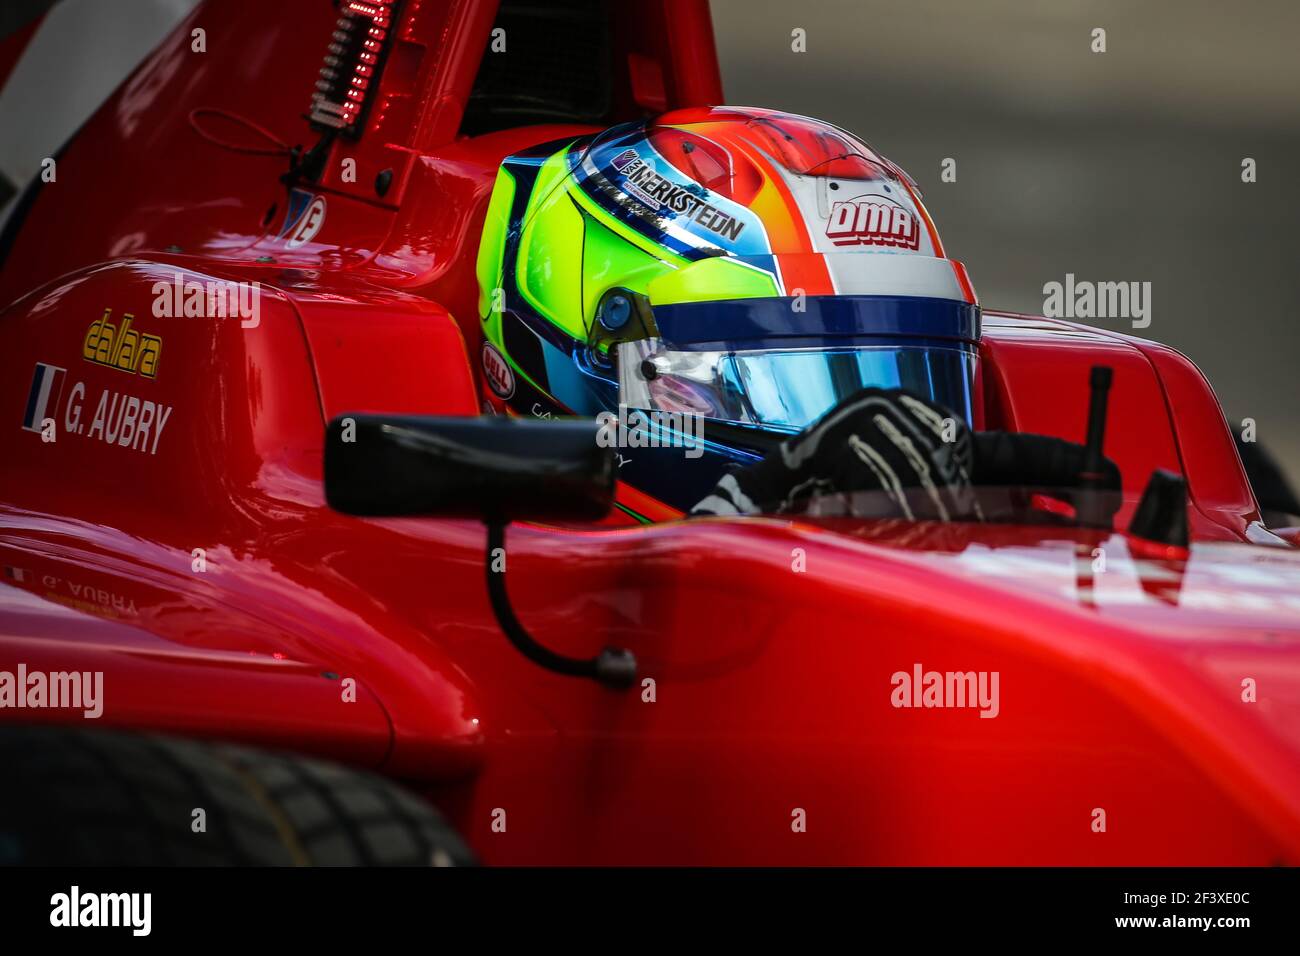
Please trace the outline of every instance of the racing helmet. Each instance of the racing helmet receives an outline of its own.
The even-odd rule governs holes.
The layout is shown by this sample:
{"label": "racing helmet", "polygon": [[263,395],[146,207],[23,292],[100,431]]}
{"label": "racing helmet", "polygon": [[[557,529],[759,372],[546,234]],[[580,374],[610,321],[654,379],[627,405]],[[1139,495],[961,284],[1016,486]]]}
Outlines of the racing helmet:
{"label": "racing helmet", "polygon": [[753,462],[862,387],[903,388],[929,398],[970,422],[979,321],[978,302],[964,266],[947,257],[914,180],[851,133],[814,119],[762,108],[686,108],[577,139],[545,143],[507,158],[498,170],[476,264],[483,337],[481,358],[487,410],[529,416],[617,414],[628,438],[619,448],[620,508],[645,521],[682,512],[709,490],[728,466]]}

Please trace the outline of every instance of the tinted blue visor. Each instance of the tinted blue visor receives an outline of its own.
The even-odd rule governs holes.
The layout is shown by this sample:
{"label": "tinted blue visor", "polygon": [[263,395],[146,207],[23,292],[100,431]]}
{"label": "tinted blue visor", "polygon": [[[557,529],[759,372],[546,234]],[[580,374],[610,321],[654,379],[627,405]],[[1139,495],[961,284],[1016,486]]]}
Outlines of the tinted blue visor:
{"label": "tinted blue visor", "polygon": [[807,298],[802,311],[793,309],[790,299],[738,300],[657,307],[654,313],[661,337],[623,343],[618,347],[619,403],[629,407],[700,416],[706,419],[787,432],[798,432],[863,388],[901,388],[930,400],[971,422],[979,315],[977,306],[948,300],[865,297]]}

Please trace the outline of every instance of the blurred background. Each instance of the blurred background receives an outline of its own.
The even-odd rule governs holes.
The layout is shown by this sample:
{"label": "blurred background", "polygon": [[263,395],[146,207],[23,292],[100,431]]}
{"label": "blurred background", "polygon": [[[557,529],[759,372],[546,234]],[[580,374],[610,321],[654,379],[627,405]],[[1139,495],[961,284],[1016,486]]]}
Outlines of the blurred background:
{"label": "blurred background", "polygon": [[[856,133],[916,177],[950,255],[966,262],[985,308],[1042,313],[1044,284],[1073,273],[1078,280],[1152,282],[1151,326],[1135,331],[1126,319],[1080,321],[1165,342],[1188,355],[1207,374],[1236,430],[1245,416],[1258,422],[1258,437],[1293,477],[1300,474],[1297,367],[1300,350],[1300,280],[1296,236],[1300,221],[1300,4],[1293,0],[1251,0],[1230,4],[1208,0],[915,0],[711,0],[725,90],[730,103],[780,108],[823,118]],[[1257,183],[1241,182],[1244,157],[1257,160]],[[941,182],[941,162],[956,159],[957,182]],[[792,29],[805,30],[807,53],[791,52]],[[1106,30],[1106,53],[1092,53],[1092,29]]]}
{"label": "blurred background", "polygon": [[[1211,379],[1236,430],[1246,416],[1258,422],[1258,437],[1294,477],[1300,474],[1300,431],[1292,417],[1300,395],[1294,366],[1300,349],[1300,278],[1294,239],[1300,215],[1300,60],[1300,3],[1295,0],[943,0],[711,0],[724,83],[729,102],[808,113],[850,129],[908,170],[920,182],[950,254],[966,262],[985,307],[1038,313],[1044,308],[1043,285],[1072,273],[1080,280],[1152,283],[1151,326],[1135,332],[1125,318],[1091,322],[1166,342],[1192,357]],[[0,45],[38,10],[50,12],[0,95],[0,219],[7,201],[193,4],[194,0],[3,0],[0,4]],[[1256,159],[1258,182],[1241,182],[1244,157]],[[939,179],[943,159],[956,160],[956,182]],[[1106,53],[1093,53],[1092,30],[1105,28]],[[806,52],[791,51],[794,29],[804,30]]]}

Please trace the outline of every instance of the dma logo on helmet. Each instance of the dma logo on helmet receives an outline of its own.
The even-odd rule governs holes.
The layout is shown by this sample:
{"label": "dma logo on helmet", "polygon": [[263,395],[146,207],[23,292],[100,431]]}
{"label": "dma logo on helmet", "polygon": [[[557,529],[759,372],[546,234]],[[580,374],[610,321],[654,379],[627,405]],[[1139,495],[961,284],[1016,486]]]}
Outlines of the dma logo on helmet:
{"label": "dma logo on helmet", "polygon": [[826,235],[836,246],[877,245],[917,251],[920,239],[920,224],[915,215],[897,203],[884,197],[872,195],[835,203],[826,226]]}
{"label": "dma logo on helmet", "polygon": [[979,323],[976,297],[962,264],[947,258],[915,182],[856,137],[822,121],[768,110],[722,107],[681,110],[573,140],[543,144],[502,162],[490,201],[477,263],[487,399],[499,410],[586,416],[629,409],[701,420],[703,453],[688,460],[672,441],[648,442],[620,456],[620,479],[662,515],[686,509],[730,464],[752,462],[862,387],[908,388],[968,418]]}

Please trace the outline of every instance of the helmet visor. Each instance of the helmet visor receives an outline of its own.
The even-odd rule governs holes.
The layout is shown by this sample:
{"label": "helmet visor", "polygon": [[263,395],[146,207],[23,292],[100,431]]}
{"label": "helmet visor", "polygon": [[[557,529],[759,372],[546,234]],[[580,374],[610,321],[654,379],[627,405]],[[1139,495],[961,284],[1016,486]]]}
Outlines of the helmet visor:
{"label": "helmet visor", "polygon": [[631,408],[698,416],[706,419],[791,432],[800,431],[859,390],[867,387],[902,388],[934,401],[970,422],[975,351],[971,344],[954,341],[907,342],[857,341],[814,347],[784,347],[769,342],[765,347],[671,348],[659,338],[625,342],[618,347],[619,402]]}

